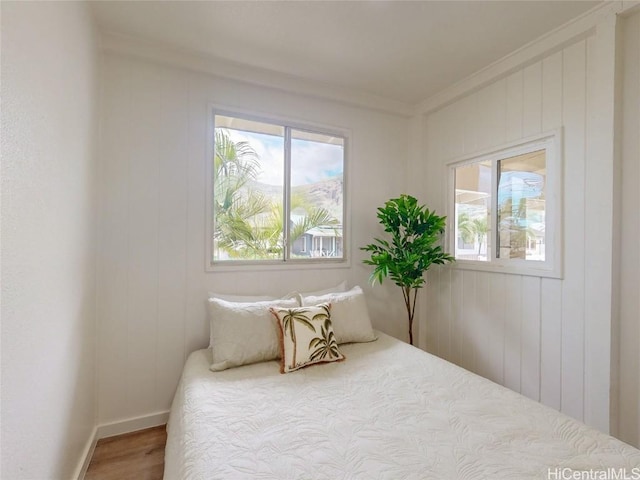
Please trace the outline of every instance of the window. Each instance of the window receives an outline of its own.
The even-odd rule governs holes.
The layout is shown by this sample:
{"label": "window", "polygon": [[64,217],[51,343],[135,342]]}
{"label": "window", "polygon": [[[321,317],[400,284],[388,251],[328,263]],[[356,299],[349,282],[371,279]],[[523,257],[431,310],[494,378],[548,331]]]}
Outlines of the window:
{"label": "window", "polygon": [[450,164],[451,185],[449,218],[454,219],[449,237],[450,251],[454,252],[458,267],[556,277],[560,276],[561,231],[560,224],[561,207],[560,192],[561,162],[560,133],[556,132],[512,144]]}
{"label": "window", "polygon": [[208,261],[210,266],[215,263],[236,264],[271,263],[315,263],[340,262],[345,260],[344,221],[344,180],[346,139],[344,135],[215,111],[211,181],[210,222],[208,241]]}

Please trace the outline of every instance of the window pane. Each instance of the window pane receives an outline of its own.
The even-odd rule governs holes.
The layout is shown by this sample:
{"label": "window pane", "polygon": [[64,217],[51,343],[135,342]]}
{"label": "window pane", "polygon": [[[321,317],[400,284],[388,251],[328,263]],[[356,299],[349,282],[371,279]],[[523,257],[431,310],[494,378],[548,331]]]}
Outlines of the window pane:
{"label": "window pane", "polygon": [[489,233],[491,226],[490,214],[491,200],[491,162],[480,162],[474,164],[457,167],[455,172],[455,257],[459,259],[487,261],[491,237]]}
{"label": "window pane", "polygon": [[214,184],[213,211],[214,218],[213,245],[213,261],[238,260],[264,260],[284,258],[283,228],[284,143],[284,127],[242,119],[215,115]]}
{"label": "window pane", "polygon": [[291,131],[291,165],[290,230],[289,234],[291,258],[315,258],[322,257],[343,258],[343,184],[344,162],[344,138],[295,130]]}
{"label": "window pane", "polygon": [[545,261],[545,198],[546,164],[545,149],[509,158],[498,162],[498,228],[499,232],[498,239],[497,257],[541,261]]}

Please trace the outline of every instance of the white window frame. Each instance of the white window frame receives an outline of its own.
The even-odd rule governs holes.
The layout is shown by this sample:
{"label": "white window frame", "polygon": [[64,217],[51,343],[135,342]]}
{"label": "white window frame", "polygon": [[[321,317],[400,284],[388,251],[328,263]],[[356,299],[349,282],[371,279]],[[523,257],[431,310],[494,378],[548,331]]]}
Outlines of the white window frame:
{"label": "white window frame", "polygon": [[[350,268],[349,244],[347,239],[351,238],[350,232],[349,183],[349,161],[351,150],[351,132],[347,129],[315,123],[303,122],[273,115],[256,114],[239,109],[210,104],[208,111],[210,112],[207,132],[208,136],[205,168],[206,178],[205,212],[206,216],[205,241],[205,272],[214,272],[259,270]],[[343,138],[343,215],[342,228],[343,254],[342,258],[322,257],[298,259],[289,258],[291,247],[287,239],[285,243],[285,255],[283,259],[256,260],[214,260],[212,240],[214,228],[213,223],[213,162],[215,146],[215,119],[216,115],[240,118],[253,121],[272,124],[295,130]],[[290,188],[290,150],[285,146],[284,197],[284,209],[288,209],[288,199]],[[289,229],[288,215],[284,214],[285,237]],[[290,135],[285,135],[285,144],[290,146]]]}
{"label": "white window frame", "polygon": [[[484,261],[476,260],[458,259],[452,264],[453,268],[535,276],[554,278],[562,278],[562,256],[563,251],[562,234],[562,214],[563,210],[562,199],[563,172],[562,149],[562,128],[553,131],[529,137],[459,158],[447,164],[448,169],[447,210],[450,223],[446,233],[446,240],[450,254],[455,255],[456,230],[455,219],[455,178],[456,168],[482,162],[490,162],[492,170],[491,179],[491,227],[487,235],[487,244],[491,246],[487,250],[488,259]],[[520,259],[496,258],[497,239],[498,161],[537,150],[545,150],[546,160],[545,207],[545,261],[539,261]]]}

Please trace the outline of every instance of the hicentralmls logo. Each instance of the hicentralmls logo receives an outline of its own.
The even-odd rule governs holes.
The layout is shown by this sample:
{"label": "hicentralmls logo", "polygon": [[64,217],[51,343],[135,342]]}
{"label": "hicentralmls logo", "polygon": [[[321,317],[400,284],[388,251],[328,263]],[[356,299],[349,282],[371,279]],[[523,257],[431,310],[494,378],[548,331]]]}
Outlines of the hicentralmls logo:
{"label": "hicentralmls logo", "polygon": [[590,469],[588,470],[576,470],[569,468],[549,468],[547,475],[548,480],[640,480],[640,467],[636,467],[631,469],[623,468]]}

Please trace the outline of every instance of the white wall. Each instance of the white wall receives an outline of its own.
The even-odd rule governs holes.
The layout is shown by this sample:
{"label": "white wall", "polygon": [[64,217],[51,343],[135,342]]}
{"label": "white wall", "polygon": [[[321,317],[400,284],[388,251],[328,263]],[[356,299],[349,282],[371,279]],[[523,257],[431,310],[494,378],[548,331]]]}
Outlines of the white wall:
{"label": "white wall", "polygon": [[96,52],[91,20],[86,3],[58,3],[2,2],[2,389],[2,479],[45,479],[70,478],[83,458],[83,451],[91,440],[95,424],[95,257],[96,165],[94,152],[97,88]]}
{"label": "white wall", "polygon": [[[101,195],[98,274],[99,424],[106,424],[168,410],[185,358],[191,351],[208,345],[205,301],[207,292],[281,294],[294,290],[309,290],[346,281],[365,287],[370,270],[360,262],[365,257],[358,249],[380,232],[374,210],[392,196],[403,192],[407,154],[408,120],[395,116],[259,87],[137,60],[115,53],[104,54],[101,124]],[[352,154],[348,159],[350,179],[347,194],[351,207],[350,268],[265,271],[205,272],[205,171],[211,102],[267,115],[271,114],[349,129]],[[386,284],[367,291],[370,310],[375,326],[391,334],[405,338],[402,296],[395,286]]]}
{"label": "white wall", "polygon": [[622,440],[640,447],[640,351],[638,347],[640,343],[640,251],[639,247],[640,229],[640,195],[638,186],[640,185],[640,12],[624,20],[621,37],[622,45],[622,134],[621,203],[620,271],[619,292],[620,310],[618,415],[617,434]]}
{"label": "white wall", "polygon": [[560,279],[473,271],[456,268],[441,268],[430,272],[425,298],[427,307],[421,310],[421,333],[427,349],[453,362],[606,431],[609,420],[609,366],[611,322],[611,244],[613,158],[606,155],[612,143],[601,131],[599,122],[608,120],[607,95],[612,94],[612,72],[607,70],[607,49],[613,45],[609,20],[585,36],[530,60],[426,116],[423,121],[425,139],[423,165],[415,165],[424,180],[422,188],[414,182],[413,189],[420,190],[431,206],[442,212],[446,210],[447,163],[466,154],[560,127],[564,129],[564,277]]}

